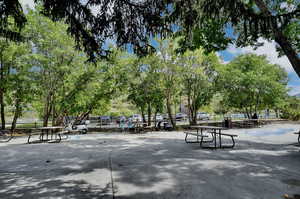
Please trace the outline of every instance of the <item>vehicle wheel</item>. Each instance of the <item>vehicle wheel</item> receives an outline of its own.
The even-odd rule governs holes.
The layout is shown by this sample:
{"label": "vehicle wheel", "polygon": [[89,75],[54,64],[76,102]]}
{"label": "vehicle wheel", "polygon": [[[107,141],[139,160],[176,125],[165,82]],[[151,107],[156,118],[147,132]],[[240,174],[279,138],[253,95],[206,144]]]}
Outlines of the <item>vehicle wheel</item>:
{"label": "vehicle wheel", "polygon": [[80,132],[83,134],[87,134],[87,129],[84,129]]}

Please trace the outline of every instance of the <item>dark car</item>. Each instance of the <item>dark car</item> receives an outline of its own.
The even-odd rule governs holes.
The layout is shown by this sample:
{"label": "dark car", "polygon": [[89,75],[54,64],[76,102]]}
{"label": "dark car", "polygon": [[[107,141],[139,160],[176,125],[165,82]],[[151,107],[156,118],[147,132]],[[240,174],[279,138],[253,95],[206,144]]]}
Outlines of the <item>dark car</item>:
{"label": "dark car", "polygon": [[185,120],[187,118],[187,114],[183,113],[177,113],[176,116],[176,120],[180,120],[178,121],[182,120]]}

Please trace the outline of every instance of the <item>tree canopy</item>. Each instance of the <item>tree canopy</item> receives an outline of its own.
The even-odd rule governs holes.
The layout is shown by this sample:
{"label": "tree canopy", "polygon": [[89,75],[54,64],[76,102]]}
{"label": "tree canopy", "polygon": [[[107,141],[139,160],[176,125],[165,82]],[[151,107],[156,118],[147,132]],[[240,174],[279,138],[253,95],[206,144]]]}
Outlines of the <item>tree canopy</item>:
{"label": "tree canopy", "polygon": [[219,67],[218,72],[219,75],[218,80],[219,88],[224,97],[223,98],[224,105],[245,113],[250,118],[252,114],[264,109],[274,107],[284,99],[287,92],[286,88],[287,80],[287,75],[280,66],[269,63],[264,56],[260,56],[252,54],[248,54],[244,55],[240,55],[224,67]]}
{"label": "tree canopy", "polygon": [[[136,53],[140,55],[145,55],[154,49],[149,43],[151,37],[157,34],[163,36],[177,29],[179,34],[185,35],[185,39],[181,41],[182,45],[182,50],[202,46],[208,51],[224,49],[232,40],[236,40],[237,46],[254,45],[258,45],[258,38],[262,37],[268,40],[275,40],[280,47],[279,49],[286,55],[297,73],[300,77],[299,39],[297,35],[299,28],[300,4],[298,0],[291,0],[287,1],[281,0],[276,1],[268,0],[199,0],[195,1],[189,0],[145,0],[141,1],[125,0],[90,0],[86,1],[74,0],[34,0],[43,6],[42,13],[54,20],[64,20],[68,25],[68,32],[75,38],[78,48],[83,48],[88,53],[90,60],[94,60],[98,56],[103,57],[107,57],[109,51],[106,46],[108,38],[114,40],[118,46],[126,46],[131,45]],[[1,34],[10,38],[14,38],[9,25],[9,16],[18,28],[22,28],[27,19],[24,16],[23,11],[18,0],[1,0],[0,12],[1,16]],[[225,31],[227,25],[232,26],[237,34],[237,38],[228,38]]]}
{"label": "tree canopy", "polygon": [[[225,49],[229,43],[235,43],[238,47],[243,47],[248,45],[257,46],[261,45],[258,38],[263,38],[267,40],[275,40],[278,45],[278,50],[287,56],[295,71],[300,77],[299,37],[298,37],[300,25],[300,2],[296,0],[287,1],[283,0],[274,1],[270,0],[230,0],[226,1],[220,0],[202,0],[194,2],[186,1],[176,7],[179,13],[185,13],[179,16],[179,25],[184,28],[182,32],[185,38],[181,43],[183,47],[196,48],[200,46],[205,47],[208,51],[213,50]],[[234,29],[235,35],[225,34],[229,26]],[[190,19],[189,23],[185,23],[186,18]],[[190,2],[192,6],[187,6]]]}

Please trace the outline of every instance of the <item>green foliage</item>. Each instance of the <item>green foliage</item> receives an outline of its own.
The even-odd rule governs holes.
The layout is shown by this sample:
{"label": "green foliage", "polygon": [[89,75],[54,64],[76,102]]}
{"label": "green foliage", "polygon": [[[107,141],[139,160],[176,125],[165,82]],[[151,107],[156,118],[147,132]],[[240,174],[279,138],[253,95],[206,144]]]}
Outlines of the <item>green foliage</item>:
{"label": "green foliage", "polygon": [[179,64],[181,67],[181,76],[182,88],[183,94],[187,96],[190,124],[196,124],[197,116],[197,111],[202,107],[209,104],[212,97],[215,91],[213,85],[213,79],[210,74],[212,74],[216,64],[218,64],[218,59],[214,53],[208,54],[210,55],[205,55],[203,49],[198,49],[194,51],[186,51],[183,55],[179,57]]}
{"label": "green foliage", "polygon": [[[262,45],[260,38],[267,40],[275,40],[278,44],[278,49],[281,53],[286,55],[297,74],[300,76],[300,61],[299,54],[300,50],[299,45],[299,32],[300,22],[299,18],[300,10],[300,2],[296,0],[287,1],[281,0],[276,1],[262,0],[202,0],[198,1],[176,1],[172,15],[181,28],[178,34],[183,36],[181,42],[181,49],[184,50],[187,48],[194,49],[200,46],[204,47],[208,51],[225,49],[229,43],[234,43],[239,47],[250,46],[258,46]],[[234,35],[226,33],[229,27],[234,30]]]}
{"label": "green foliage", "polygon": [[248,54],[244,55],[240,55],[227,65],[219,67],[218,72],[219,72],[218,85],[223,94],[225,103],[230,107],[245,112],[250,118],[253,113],[265,108],[272,107],[281,102],[286,95],[287,91],[286,87],[287,81],[287,75],[282,68],[277,65],[270,64],[264,56],[259,56],[252,54]]}
{"label": "green foliage", "polygon": [[53,123],[60,124],[64,116],[71,115],[76,116],[81,119],[92,113],[103,113],[107,111],[110,101],[114,94],[121,85],[116,80],[120,81],[122,74],[119,65],[112,63],[103,61],[92,64],[87,62],[88,58],[85,54],[75,49],[75,41],[66,33],[67,27],[63,22],[53,22],[49,19],[41,15],[36,11],[30,10],[27,15],[28,22],[23,34],[27,37],[32,39],[29,42],[34,52],[30,55],[31,61],[31,69],[33,73],[34,83],[37,90],[33,104],[37,111],[44,121],[44,125],[47,125],[49,119],[52,118]]}
{"label": "green foliage", "polygon": [[158,61],[157,57],[153,55],[150,55],[143,58],[136,58],[135,60],[129,69],[129,75],[130,79],[128,87],[128,100],[132,102],[139,109],[143,116],[147,110],[148,118],[148,122],[151,117],[152,112],[156,113],[164,111],[163,110],[164,97],[162,87],[162,77],[161,68]]}
{"label": "green foliage", "polygon": [[300,120],[300,99],[298,98],[289,96],[289,97],[286,98],[284,104],[283,103],[279,110],[281,111],[281,117],[285,119],[288,119],[298,121]]}

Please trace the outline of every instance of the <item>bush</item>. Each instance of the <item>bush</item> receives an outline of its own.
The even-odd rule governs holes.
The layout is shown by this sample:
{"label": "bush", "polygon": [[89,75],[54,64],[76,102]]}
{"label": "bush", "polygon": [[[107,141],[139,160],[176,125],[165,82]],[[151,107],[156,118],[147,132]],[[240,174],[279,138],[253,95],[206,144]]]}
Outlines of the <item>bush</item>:
{"label": "bush", "polygon": [[281,114],[281,118],[286,119],[287,119],[291,120],[296,121],[300,120],[300,110],[296,109],[295,109],[287,108],[289,109],[282,110]]}

